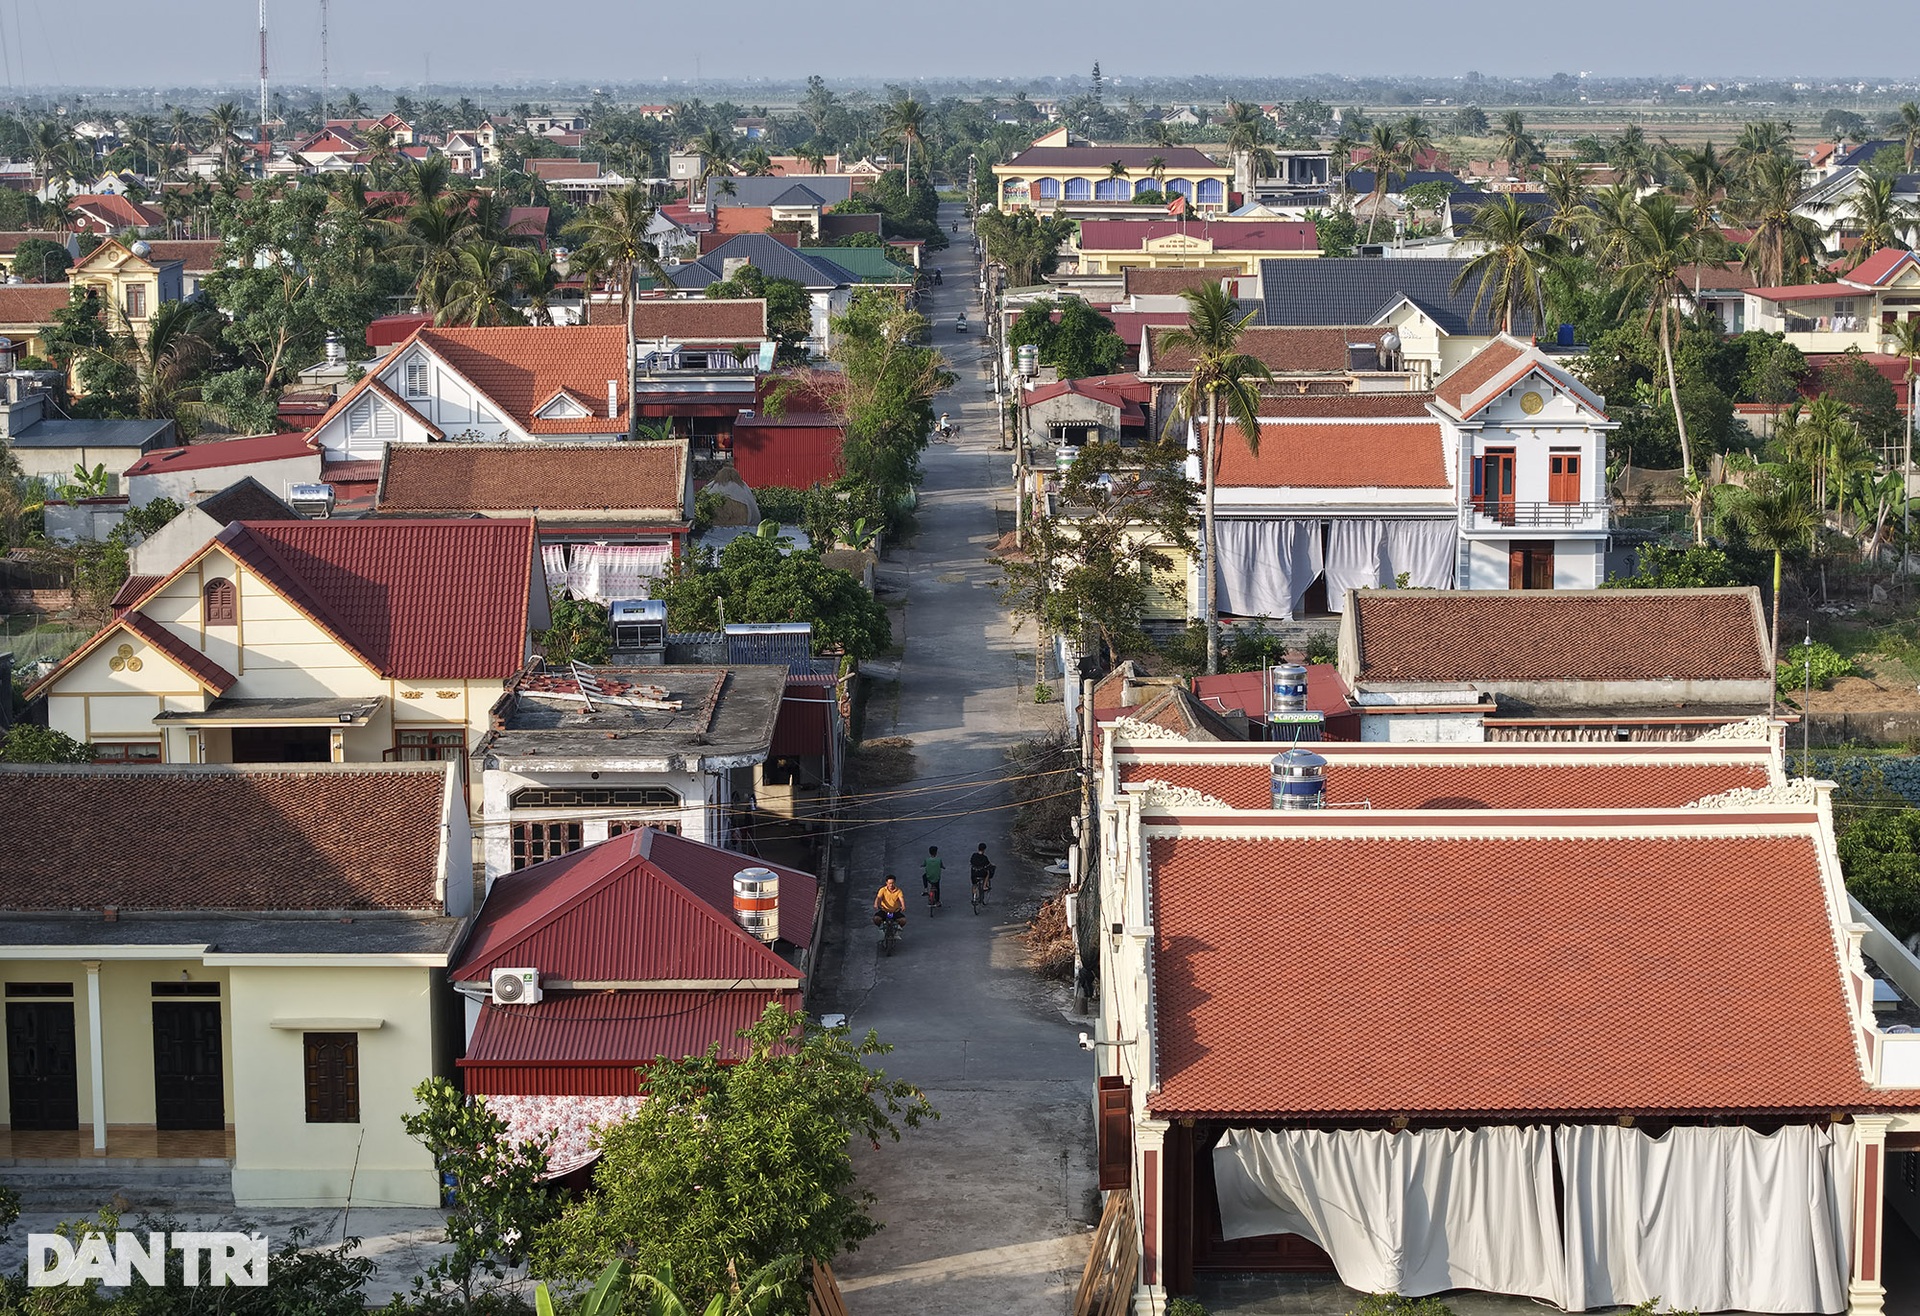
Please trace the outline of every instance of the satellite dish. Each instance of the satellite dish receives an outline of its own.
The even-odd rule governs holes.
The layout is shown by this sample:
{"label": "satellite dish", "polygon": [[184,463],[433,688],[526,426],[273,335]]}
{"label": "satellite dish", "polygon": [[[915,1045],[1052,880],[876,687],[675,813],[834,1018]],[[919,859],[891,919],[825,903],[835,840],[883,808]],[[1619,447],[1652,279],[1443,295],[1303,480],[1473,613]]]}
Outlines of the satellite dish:
{"label": "satellite dish", "polygon": [[133,243],[130,250],[133,255],[144,258],[151,254],[151,245],[142,239]]}

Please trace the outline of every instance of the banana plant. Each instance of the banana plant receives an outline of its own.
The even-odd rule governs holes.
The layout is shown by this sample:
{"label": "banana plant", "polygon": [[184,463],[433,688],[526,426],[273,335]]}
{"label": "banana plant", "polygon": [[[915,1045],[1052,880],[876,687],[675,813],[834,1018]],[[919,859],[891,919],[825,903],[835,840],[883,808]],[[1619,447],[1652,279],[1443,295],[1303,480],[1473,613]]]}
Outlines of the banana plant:
{"label": "banana plant", "polygon": [[[567,1316],[696,1316],[677,1289],[671,1265],[664,1265],[654,1272],[636,1272],[626,1260],[617,1260],[606,1266],[591,1289],[567,1312]],[[766,1316],[785,1295],[788,1283],[796,1278],[802,1266],[799,1257],[782,1257],[712,1297],[697,1316]],[[537,1284],[535,1295],[536,1316],[559,1316],[559,1310],[546,1283]],[[628,1300],[636,1300],[636,1305],[629,1311]]]}

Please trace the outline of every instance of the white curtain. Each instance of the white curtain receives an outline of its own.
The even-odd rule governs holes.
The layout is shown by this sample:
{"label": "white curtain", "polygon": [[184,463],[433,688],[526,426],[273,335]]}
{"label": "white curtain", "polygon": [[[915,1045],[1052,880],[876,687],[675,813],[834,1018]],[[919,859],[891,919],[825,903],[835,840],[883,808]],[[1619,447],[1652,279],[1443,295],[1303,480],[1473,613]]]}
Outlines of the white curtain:
{"label": "white curtain", "polygon": [[1403,572],[1408,578],[1408,586],[1414,588],[1441,589],[1452,588],[1455,582],[1457,543],[1455,525],[1451,520],[1390,520],[1383,523],[1381,579],[1383,584],[1393,584]]}
{"label": "white curtain", "polygon": [[[1348,589],[1377,588],[1382,584],[1382,522],[1374,519],[1335,519],[1330,522],[1325,568],[1330,612],[1342,613]],[[1392,577],[1388,575],[1383,583],[1392,585]]]}
{"label": "white curtain", "polygon": [[566,591],[570,588],[565,545],[548,544],[542,547],[542,559],[547,586],[550,593],[558,593]]}
{"label": "white curtain", "polygon": [[1675,1127],[1656,1140],[1630,1128],[1599,1125],[1561,1127],[1554,1132],[1563,1174],[1569,1310],[1637,1303],[1658,1297],[1663,1308],[1768,1312],[1840,1312],[1847,1308],[1852,1157],[1851,1129],[1789,1125],[1766,1137],[1743,1127]]}
{"label": "white curtain", "polygon": [[650,592],[649,581],[666,573],[672,550],[668,545],[576,545],[572,547],[567,575],[569,592],[575,597],[605,604],[618,600],[647,598]]}
{"label": "white curtain", "polygon": [[1212,1153],[1224,1237],[1229,1239],[1285,1232],[1307,1237],[1330,1253],[1343,1284],[1366,1291],[1419,1296],[1461,1287],[1530,1296],[1559,1304],[1565,1289],[1561,1244],[1554,1199],[1551,1134],[1547,1128],[1499,1126],[1480,1129],[1405,1131],[1230,1130]]}
{"label": "white curtain", "polygon": [[1304,595],[1324,566],[1321,538],[1322,522],[1315,520],[1223,520],[1216,521],[1216,545],[1218,558],[1216,606],[1220,612],[1243,616],[1290,619],[1297,614]]}

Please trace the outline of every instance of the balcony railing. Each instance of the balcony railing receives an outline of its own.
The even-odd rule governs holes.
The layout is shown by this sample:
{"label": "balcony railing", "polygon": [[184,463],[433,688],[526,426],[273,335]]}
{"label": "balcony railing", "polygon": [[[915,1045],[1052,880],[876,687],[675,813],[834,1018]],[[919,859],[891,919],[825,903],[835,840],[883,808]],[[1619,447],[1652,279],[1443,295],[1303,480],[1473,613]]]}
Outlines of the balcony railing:
{"label": "balcony railing", "polygon": [[1466,530],[1556,528],[1601,528],[1606,525],[1611,505],[1605,501],[1581,502],[1551,502],[1477,499],[1468,502],[1462,507],[1461,524]]}

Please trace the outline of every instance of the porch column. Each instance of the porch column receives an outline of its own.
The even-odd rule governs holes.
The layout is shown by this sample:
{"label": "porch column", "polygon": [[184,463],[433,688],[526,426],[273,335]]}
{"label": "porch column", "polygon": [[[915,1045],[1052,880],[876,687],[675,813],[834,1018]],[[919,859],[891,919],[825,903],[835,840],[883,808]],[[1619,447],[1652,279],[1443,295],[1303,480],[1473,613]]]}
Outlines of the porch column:
{"label": "porch column", "polygon": [[1851,1249],[1851,1279],[1849,1287],[1849,1316],[1880,1316],[1884,1309],[1885,1289],[1882,1280],[1882,1246],[1884,1203],[1885,1138],[1891,1119],[1885,1116],[1856,1115],[1853,1119],[1856,1137]]}
{"label": "porch column", "polygon": [[87,974],[87,996],[91,1098],[91,1111],[95,1151],[104,1154],[107,1148],[107,1123],[105,1093],[103,1030],[100,979],[101,960],[83,961]]}
{"label": "porch column", "polygon": [[1163,1201],[1165,1140],[1169,1124],[1163,1120],[1136,1118],[1134,1125],[1138,1218],[1140,1234],[1140,1258],[1139,1281],[1132,1309],[1136,1316],[1161,1316],[1167,1301],[1164,1274],[1164,1245],[1162,1224],[1166,1209]]}

